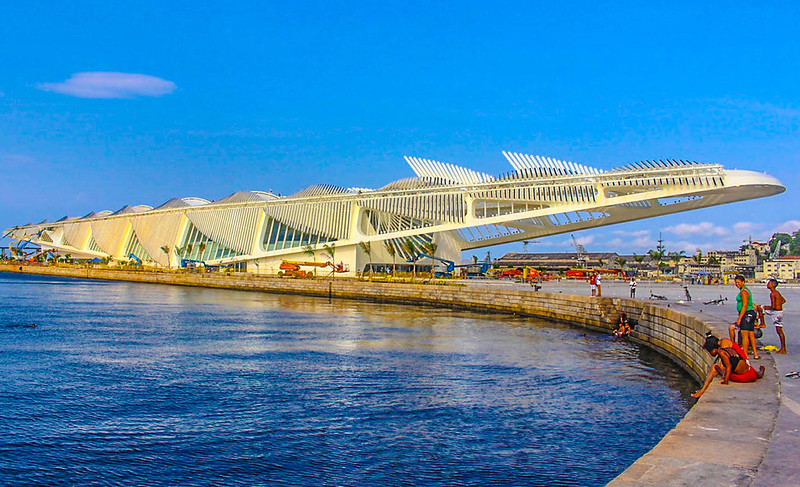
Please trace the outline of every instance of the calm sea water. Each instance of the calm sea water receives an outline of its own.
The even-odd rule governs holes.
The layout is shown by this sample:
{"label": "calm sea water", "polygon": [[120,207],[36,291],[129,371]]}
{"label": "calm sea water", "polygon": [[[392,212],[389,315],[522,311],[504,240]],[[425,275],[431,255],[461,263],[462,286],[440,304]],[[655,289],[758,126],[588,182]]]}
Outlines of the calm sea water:
{"label": "calm sea water", "polygon": [[651,351],[604,336],[529,319],[455,311],[231,291],[0,274],[0,485],[139,485],[602,485],[657,443],[686,413],[693,384],[676,366]]}

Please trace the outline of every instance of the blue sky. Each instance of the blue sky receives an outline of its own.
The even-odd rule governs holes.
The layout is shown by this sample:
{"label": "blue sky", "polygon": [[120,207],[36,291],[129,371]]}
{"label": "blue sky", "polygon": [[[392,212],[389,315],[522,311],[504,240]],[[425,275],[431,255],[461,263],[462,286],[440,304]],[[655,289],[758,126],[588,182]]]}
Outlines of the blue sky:
{"label": "blue sky", "polygon": [[[351,2],[70,2],[29,2],[4,3],[0,30],[0,228],[136,204],[158,205],[175,195],[218,199],[243,188],[291,194],[312,183],[327,182],[349,187],[375,187],[414,174],[401,158],[406,155],[430,158],[493,174],[509,171],[501,150],[544,155],[606,169],[637,160],[668,157],[720,163],[727,167],[767,171],[785,183],[787,192],[775,197],[578,233],[589,251],[641,252],[653,247],[660,230],[669,250],[738,246],[748,235],[760,240],[775,231],[800,229],[795,193],[800,182],[800,37],[795,26],[800,13],[797,2],[770,2],[766,5],[738,2],[566,2],[562,5],[527,2]],[[569,236],[553,236],[528,247],[533,251],[567,251]],[[521,250],[520,243],[492,251]]]}

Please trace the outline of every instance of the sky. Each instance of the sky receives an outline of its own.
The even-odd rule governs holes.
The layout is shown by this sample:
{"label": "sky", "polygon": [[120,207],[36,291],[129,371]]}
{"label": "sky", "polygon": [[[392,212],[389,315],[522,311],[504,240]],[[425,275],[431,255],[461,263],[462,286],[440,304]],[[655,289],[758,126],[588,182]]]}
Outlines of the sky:
{"label": "sky", "polygon": [[[773,197],[584,231],[574,235],[590,251],[644,252],[655,247],[660,232],[668,251],[738,247],[745,239],[764,240],[775,232],[800,230],[796,196],[800,180],[800,39],[796,27],[800,6],[797,2],[412,2],[84,2],[5,2],[0,20],[0,228],[140,204],[157,206],[173,197],[197,196],[214,201],[239,190],[270,190],[287,195],[315,183],[374,188],[413,174],[402,156],[417,156],[460,165],[493,175],[510,171],[502,150],[554,157],[607,170],[633,161],[668,158],[720,163],[727,168],[764,171],[780,179],[788,191]],[[527,245],[534,252],[571,252],[570,235],[547,237]],[[522,242],[491,248],[493,255],[523,250]]]}

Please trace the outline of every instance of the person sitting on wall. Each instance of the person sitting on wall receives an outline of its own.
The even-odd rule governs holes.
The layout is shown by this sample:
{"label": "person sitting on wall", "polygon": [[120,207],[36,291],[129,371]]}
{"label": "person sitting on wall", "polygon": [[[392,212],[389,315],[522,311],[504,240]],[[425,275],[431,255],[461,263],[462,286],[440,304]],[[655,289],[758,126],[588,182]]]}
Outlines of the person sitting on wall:
{"label": "person sitting on wall", "polygon": [[764,376],[765,366],[760,366],[758,371],[751,366],[743,349],[733,341],[725,339],[720,340],[709,332],[703,346],[713,357],[717,357],[721,360],[712,366],[701,389],[694,392],[691,396],[697,398],[701,397],[708,388],[713,380],[718,375],[722,377],[722,384],[726,385],[731,381],[743,383],[755,381]]}
{"label": "person sitting on wall", "polygon": [[626,313],[622,312],[620,315],[618,327],[612,334],[617,338],[626,339],[630,336],[631,328]]}

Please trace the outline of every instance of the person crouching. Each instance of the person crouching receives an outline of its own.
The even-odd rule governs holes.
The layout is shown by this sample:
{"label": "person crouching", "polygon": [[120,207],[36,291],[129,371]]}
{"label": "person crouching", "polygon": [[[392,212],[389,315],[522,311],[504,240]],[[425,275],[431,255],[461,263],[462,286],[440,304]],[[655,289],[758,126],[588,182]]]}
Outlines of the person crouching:
{"label": "person crouching", "polygon": [[731,381],[743,383],[755,381],[764,376],[765,368],[762,364],[757,371],[751,366],[744,351],[739,345],[728,339],[720,339],[709,333],[706,338],[703,348],[713,356],[721,360],[712,366],[702,388],[690,395],[696,398],[701,397],[716,376],[722,376],[722,385],[726,385]]}

